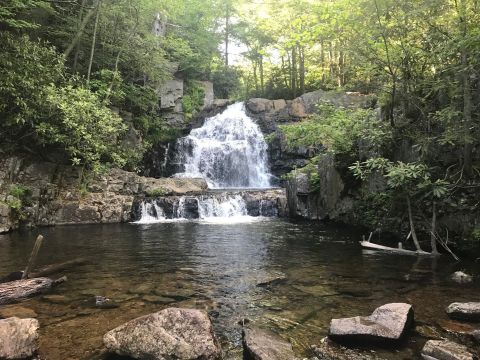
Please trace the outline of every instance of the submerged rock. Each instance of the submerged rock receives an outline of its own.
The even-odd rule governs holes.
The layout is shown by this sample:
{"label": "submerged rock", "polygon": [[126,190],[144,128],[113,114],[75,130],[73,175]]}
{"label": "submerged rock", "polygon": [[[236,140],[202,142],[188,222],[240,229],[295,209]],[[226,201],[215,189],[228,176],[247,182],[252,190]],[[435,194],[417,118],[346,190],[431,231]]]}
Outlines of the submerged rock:
{"label": "submerged rock", "polygon": [[474,356],[469,352],[467,347],[450,341],[444,340],[430,340],[429,339],[422,350],[422,358],[428,360],[475,360]]}
{"label": "submerged rock", "polygon": [[384,344],[387,342],[391,343],[401,340],[407,330],[413,323],[414,315],[412,305],[404,303],[390,303],[375,309],[371,316],[363,317],[359,316],[350,318],[332,319],[330,326],[329,337],[335,341],[344,342],[375,342]]}
{"label": "submerged rock", "polygon": [[318,346],[314,345],[311,348],[316,358],[320,360],[382,360],[382,359],[374,355],[360,352],[355,350],[350,349],[333,344],[328,339]]}
{"label": "submerged rock", "polygon": [[278,335],[270,331],[261,329],[251,325],[246,325],[243,330],[242,334],[243,338],[244,358],[248,360],[293,360],[295,358],[291,344],[283,339]]}
{"label": "submerged rock", "polygon": [[0,310],[0,318],[4,318],[17,317],[22,319],[29,318],[35,318],[38,316],[36,312],[32,309],[21,306],[13,305],[14,306],[1,307]]}
{"label": "submerged rock", "polygon": [[36,319],[22,319],[15,317],[11,317],[11,318],[0,320],[0,359],[22,359],[30,357],[34,355],[38,349],[38,343],[37,345],[39,324]]}
{"label": "submerged rock", "polygon": [[451,280],[457,283],[462,284],[471,283],[473,280],[473,276],[472,276],[461,271],[457,271],[450,276]]}
{"label": "submerged rock", "polygon": [[119,306],[116,302],[109,298],[102,296],[95,296],[94,301],[95,299],[95,307],[102,309],[110,309],[119,307]]}
{"label": "submerged rock", "polygon": [[121,355],[129,356],[136,359],[176,359],[187,360],[192,359],[212,360],[221,358],[221,350],[215,338],[212,325],[208,316],[205,312],[192,309],[168,308],[161,311],[134,319],[108,332],[103,339],[104,343],[108,350]]}
{"label": "submerged rock", "polygon": [[469,321],[480,321],[480,302],[472,302],[460,303],[456,302],[458,303],[453,303],[449,305],[446,309],[447,314],[450,318]]}
{"label": "submerged rock", "polygon": [[286,281],[287,278],[285,274],[280,272],[272,272],[270,273],[263,275],[265,276],[260,276],[257,280],[256,286],[261,287],[266,287],[266,286],[278,284],[282,282]]}

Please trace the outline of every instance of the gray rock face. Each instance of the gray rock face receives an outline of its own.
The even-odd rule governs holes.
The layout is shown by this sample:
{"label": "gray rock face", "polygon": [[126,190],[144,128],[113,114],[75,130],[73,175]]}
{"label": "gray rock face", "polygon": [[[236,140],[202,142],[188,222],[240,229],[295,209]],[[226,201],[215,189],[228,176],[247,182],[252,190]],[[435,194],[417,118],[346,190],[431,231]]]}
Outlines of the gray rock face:
{"label": "gray rock face", "polygon": [[206,313],[198,310],[174,308],[168,308],[161,311],[135,319],[108,332],[104,337],[104,343],[108,350],[117,354],[129,356],[136,359],[178,359],[185,360],[192,359],[212,360],[221,358],[221,351],[214,335],[212,325]]}
{"label": "gray rock face", "polygon": [[30,357],[34,355],[38,349],[38,344],[37,346],[39,324],[37,320],[29,318],[25,319],[21,319],[16,317],[11,317],[11,318],[0,320],[0,359],[22,359]]}
{"label": "gray rock face", "polygon": [[253,326],[248,325],[244,327],[242,335],[243,335],[244,358],[252,360],[291,360],[295,359],[291,343],[284,340],[278,335],[270,331],[261,329]]}
{"label": "gray rock face", "polygon": [[38,162],[27,159],[13,157],[0,160],[0,233],[18,228],[21,223],[13,220],[10,214],[10,209],[3,209],[2,203],[8,195],[10,186],[14,184],[19,184],[31,190],[31,206],[25,209],[27,217],[23,225],[32,226],[45,226],[69,224],[111,223],[126,222],[131,221],[132,207],[135,197],[143,198],[146,194],[160,190],[164,194],[179,195],[203,192],[208,187],[206,182],[202,179],[176,179],[166,178],[158,179],[140,176],[134,173],[117,169],[113,169],[106,174],[98,175],[90,181],[86,189],[80,190],[81,168],[42,162]]}
{"label": "gray rock face", "polygon": [[309,176],[300,172],[295,176],[288,179],[286,185],[289,214],[292,217],[304,217],[310,219],[335,219],[350,211],[353,205],[351,199],[342,197],[342,194],[345,186],[339,171],[336,169],[334,155],[327,153],[320,156],[317,168],[317,176],[315,188],[311,188]]}
{"label": "gray rock face", "polygon": [[350,318],[332,319],[330,326],[329,336],[332,340],[342,342],[373,342],[390,343],[400,341],[407,330],[413,323],[414,313],[411,305],[404,303],[392,303],[381,306],[373,311],[372,315],[365,317],[358,316]]}
{"label": "gray rock face", "polygon": [[174,108],[177,101],[183,97],[183,80],[173,79],[175,80],[169,80],[162,84],[158,90],[158,95],[160,98],[160,105],[162,109],[167,109]]}
{"label": "gray rock face", "polygon": [[450,341],[442,340],[429,340],[427,342],[422,350],[422,358],[426,360],[475,360],[474,356],[469,352],[467,347]]}
{"label": "gray rock face", "polygon": [[457,283],[462,284],[470,283],[473,281],[473,277],[472,276],[461,271],[456,271],[458,272],[454,272],[451,276],[451,280]]}
{"label": "gray rock face", "polygon": [[213,105],[214,101],[214,92],[213,83],[208,81],[204,81],[200,83],[204,91],[204,95],[203,108],[210,107]]}
{"label": "gray rock face", "polygon": [[446,310],[447,313],[450,318],[455,319],[470,321],[480,321],[480,302],[469,302],[465,303],[453,303],[448,306]]}

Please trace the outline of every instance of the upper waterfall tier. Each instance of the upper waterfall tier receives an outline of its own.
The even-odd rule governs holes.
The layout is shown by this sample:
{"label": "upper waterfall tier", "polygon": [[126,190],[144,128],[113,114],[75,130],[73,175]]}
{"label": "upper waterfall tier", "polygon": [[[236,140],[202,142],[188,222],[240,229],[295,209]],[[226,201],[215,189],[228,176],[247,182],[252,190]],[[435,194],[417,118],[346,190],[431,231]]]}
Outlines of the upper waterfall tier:
{"label": "upper waterfall tier", "polygon": [[264,137],[259,127],[250,117],[246,115],[243,103],[236,103],[228,107],[223,113],[207,119],[202,127],[192,130],[189,135],[177,141],[178,161],[184,165],[184,172],[175,175],[183,177],[204,177],[210,188],[270,188],[270,175],[268,166],[267,147]]}

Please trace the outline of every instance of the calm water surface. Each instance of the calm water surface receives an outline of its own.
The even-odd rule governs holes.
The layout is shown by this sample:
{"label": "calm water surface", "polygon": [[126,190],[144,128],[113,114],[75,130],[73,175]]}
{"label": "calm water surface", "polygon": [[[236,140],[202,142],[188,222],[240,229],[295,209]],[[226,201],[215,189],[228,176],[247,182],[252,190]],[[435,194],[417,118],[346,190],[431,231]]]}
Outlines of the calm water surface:
{"label": "calm water surface", "polygon": [[[208,310],[227,358],[241,359],[241,329],[237,322],[246,317],[261,327],[270,328],[293,343],[298,357],[309,357],[309,345],[318,343],[327,334],[330,318],[370,314],[374,308],[389,302],[408,302],[414,305],[417,323],[435,332],[448,336],[441,328],[470,327],[449,321],[444,312],[446,306],[453,301],[478,301],[480,292],[478,283],[468,286],[455,285],[447,279],[451,273],[460,269],[479,274],[475,264],[456,264],[445,256],[437,261],[363,251],[358,244],[361,234],[351,229],[327,226],[317,223],[295,223],[279,220],[266,220],[249,223],[223,224],[179,222],[144,225],[132,224],[58,227],[39,230],[46,237],[38,262],[40,266],[80,257],[88,257],[89,263],[64,272],[69,277],[67,282],[52,290],[51,294],[64,296],[53,301],[39,297],[23,302],[22,306],[36,310],[41,326],[40,355],[47,359],[95,359],[107,357],[102,352],[102,337],[105,332],[131,319],[170,306],[189,307]],[[37,232],[18,233],[0,236],[0,275],[24,268]],[[419,350],[426,339],[413,332],[402,347],[394,351],[377,349],[378,354],[388,359],[420,359]],[[117,309],[100,310],[91,305],[93,295],[102,295],[116,300],[120,305]],[[274,276],[283,276],[287,279],[263,288],[256,285]],[[171,298],[172,304],[164,305],[165,297]]]}

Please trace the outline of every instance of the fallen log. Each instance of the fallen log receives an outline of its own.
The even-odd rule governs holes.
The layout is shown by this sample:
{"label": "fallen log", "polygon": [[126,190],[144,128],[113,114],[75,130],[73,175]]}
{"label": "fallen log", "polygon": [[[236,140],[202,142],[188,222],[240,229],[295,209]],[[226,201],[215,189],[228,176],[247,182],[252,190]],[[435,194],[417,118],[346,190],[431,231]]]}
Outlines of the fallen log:
{"label": "fallen log", "polygon": [[[82,265],[87,263],[89,261],[85,258],[79,258],[71,260],[60,263],[48,265],[30,273],[29,278],[43,277],[57,273],[68,269],[72,267]],[[0,284],[2,283],[9,282],[22,279],[24,271],[17,271],[9,274],[5,276],[0,278]]]}
{"label": "fallen log", "polygon": [[397,248],[389,247],[369,242],[370,241],[362,241],[361,240],[360,245],[364,248],[375,250],[379,250],[396,254],[402,255],[425,256],[433,257],[438,256],[438,254],[434,254],[420,250],[409,250],[401,248]]}
{"label": "fallen log", "polygon": [[3,305],[17,302],[31,297],[41,293],[66,280],[66,277],[63,277],[57,280],[53,280],[49,278],[43,277],[39,277],[41,278],[26,279],[9,282],[0,284],[0,305]]}
{"label": "fallen log", "polygon": [[75,266],[77,266],[85,264],[88,262],[87,259],[83,258],[78,258],[76,259],[71,260],[61,263],[48,265],[37,270],[30,274],[29,277],[34,278],[38,277],[42,277],[60,272]]}

